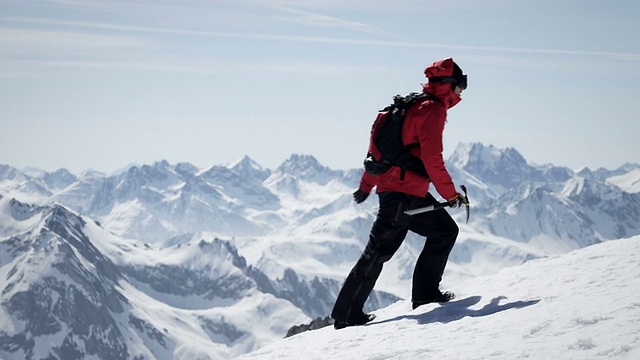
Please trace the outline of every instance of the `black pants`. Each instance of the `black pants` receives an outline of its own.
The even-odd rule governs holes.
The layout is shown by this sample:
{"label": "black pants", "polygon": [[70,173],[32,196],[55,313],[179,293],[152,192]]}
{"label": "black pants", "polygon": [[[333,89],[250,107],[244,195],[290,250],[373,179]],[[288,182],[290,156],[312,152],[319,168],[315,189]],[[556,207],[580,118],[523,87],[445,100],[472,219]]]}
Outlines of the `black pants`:
{"label": "black pants", "polygon": [[415,264],[412,287],[412,301],[419,301],[438,289],[447,261],[459,231],[458,227],[446,210],[442,209],[411,216],[404,214],[404,210],[419,208],[436,203],[435,198],[429,194],[423,198],[397,192],[385,192],[379,194],[380,206],[376,220],[373,225],[368,243],[360,258],[347,277],[334,306],[331,317],[336,320],[344,321],[361,314],[365,302],[373,289],[385,262],[391,259],[404,240],[409,230],[426,237],[425,245]]}

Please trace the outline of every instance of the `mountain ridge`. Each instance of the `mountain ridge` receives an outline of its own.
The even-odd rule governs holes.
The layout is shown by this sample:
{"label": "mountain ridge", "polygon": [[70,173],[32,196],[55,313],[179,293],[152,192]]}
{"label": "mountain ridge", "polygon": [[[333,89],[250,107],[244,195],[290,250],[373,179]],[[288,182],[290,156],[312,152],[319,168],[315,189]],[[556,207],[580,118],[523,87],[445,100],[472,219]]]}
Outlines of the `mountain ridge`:
{"label": "mountain ridge", "polygon": [[[310,282],[300,278],[290,269],[284,279],[271,280],[257,269],[248,264],[231,242],[201,234],[167,247],[155,248],[135,240],[121,239],[106,231],[98,224],[58,204],[43,206],[31,206],[1,197],[0,202],[0,215],[5,225],[9,216],[24,226],[3,227],[4,236],[0,238],[0,276],[7,279],[0,287],[0,320],[4,325],[0,332],[0,357],[4,359],[42,359],[54,356],[66,359],[83,359],[89,356],[112,359],[226,358],[256,349],[286,334],[289,324],[326,312],[328,300],[322,301],[320,296],[329,297],[336,291],[338,284],[316,279]],[[381,293],[383,301],[371,305],[377,307],[398,299]],[[277,315],[279,322],[274,323],[271,317]],[[262,331],[254,333],[256,327]]]}
{"label": "mountain ridge", "polygon": [[[201,169],[185,162],[173,165],[163,160],[150,165],[133,165],[111,176],[87,170],[78,176],[63,170],[33,176],[6,165],[0,165],[0,225],[0,274],[13,273],[7,244],[20,243],[39,226],[47,235],[56,232],[78,260],[67,261],[66,268],[102,274],[103,270],[118,280],[116,285],[103,287],[102,293],[115,292],[129,301],[120,303],[128,316],[114,316],[124,335],[132,337],[139,356],[163,358],[195,356],[225,358],[254,350],[283,336],[291,326],[328,314],[340,285],[363,249],[376,211],[375,195],[361,205],[354,204],[351,194],[358,185],[362,169],[333,170],[319,163],[313,156],[294,154],[275,170],[264,169],[247,156],[228,164]],[[462,146],[447,163],[455,183],[467,185],[472,203],[470,223],[465,225],[463,211],[448,210],[460,224],[460,235],[451,256],[443,282],[444,288],[453,288],[471,278],[493,274],[507,267],[640,233],[637,222],[640,201],[633,181],[640,166],[628,165],[621,169],[574,172],[563,167],[530,165],[515,149],[502,150],[476,143]],[[368,309],[375,309],[409,297],[412,266],[424,243],[420,237],[410,234],[396,255],[386,265]],[[188,346],[170,329],[178,329],[172,318],[153,319],[154,311],[188,319],[188,328],[198,345]],[[0,351],[19,338],[26,350],[28,339],[19,333],[1,334]],[[86,345],[73,344],[68,354],[87,353]],[[58,213],[48,225],[43,225],[41,213]],[[246,326],[251,316],[258,325],[255,331]],[[49,285],[66,290],[65,283],[57,280]],[[488,171],[470,172],[481,166],[484,158]],[[95,266],[85,260],[95,254]],[[509,173],[505,178],[495,177],[502,172]],[[92,240],[85,246],[83,238]]]}

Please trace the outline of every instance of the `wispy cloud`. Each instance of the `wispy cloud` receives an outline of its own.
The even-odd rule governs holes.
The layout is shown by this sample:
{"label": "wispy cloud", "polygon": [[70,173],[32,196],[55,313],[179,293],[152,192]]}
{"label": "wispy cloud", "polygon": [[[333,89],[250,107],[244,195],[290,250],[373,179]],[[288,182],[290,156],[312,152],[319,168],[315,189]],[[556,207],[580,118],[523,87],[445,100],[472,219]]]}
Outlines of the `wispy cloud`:
{"label": "wispy cloud", "polygon": [[621,60],[640,61],[640,53],[631,53],[596,51],[589,51],[569,49],[556,49],[509,47],[500,47],[476,45],[428,43],[416,42],[403,42],[387,40],[329,37],[307,36],[245,32],[226,32],[172,28],[149,27],[99,22],[87,22],[67,20],[56,20],[36,18],[0,18],[4,20],[23,23],[86,28],[125,32],[181,35],[190,36],[227,38],[259,40],[337,44],[342,44],[367,46],[417,48],[435,48],[470,51],[502,53],[544,54],[549,55],[568,55],[588,57],[602,57],[613,58]]}
{"label": "wispy cloud", "polygon": [[146,71],[182,74],[215,75],[242,74],[246,75],[268,73],[295,74],[330,76],[383,74],[393,70],[383,66],[367,65],[350,65],[315,62],[298,61],[274,62],[263,61],[245,62],[230,62],[197,60],[181,58],[169,58],[165,59],[130,59],[126,60],[118,59],[103,60],[97,59],[78,59],[74,60],[54,59],[9,61],[0,60],[0,78],[45,77],[65,77],[69,71],[75,72],[79,70],[99,70]]}
{"label": "wispy cloud", "polygon": [[[346,10],[360,10],[365,9],[369,11],[388,12],[394,12],[411,11],[419,9],[438,7],[459,6],[458,4],[461,0],[454,2],[449,2],[438,0],[396,0],[392,1],[386,0],[244,0],[245,3],[252,4],[259,4],[269,6],[276,5],[286,7],[292,7],[310,9],[322,9],[335,11]],[[466,0],[467,3],[475,0]]]}
{"label": "wispy cloud", "polygon": [[280,19],[309,26],[328,28],[336,28],[353,30],[359,32],[374,34],[383,34],[382,30],[360,22],[345,19],[296,9],[280,5],[269,4],[268,7],[290,14],[288,17],[279,17]]}
{"label": "wispy cloud", "polygon": [[139,50],[152,47],[152,43],[141,38],[106,34],[82,33],[84,32],[52,30],[0,28],[0,43],[2,51],[0,53],[23,54],[32,54],[46,56],[73,55],[80,55],[111,54],[120,50]]}
{"label": "wispy cloud", "polygon": [[502,61],[512,65],[519,64],[526,68],[545,66],[558,66],[558,61],[571,56],[571,64],[582,63],[584,68],[594,63],[618,60],[634,63],[640,61],[640,54],[632,53],[586,51],[565,49],[547,49],[444,44],[351,38],[323,37],[246,32],[227,32],[129,25],[116,23],[18,17],[0,17],[1,20],[21,26],[0,27],[0,77],[5,78],[64,75],[65,70],[78,69],[152,71],[174,73],[186,73],[207,75],[254,72],[296,73],[334,75],[358,74],[361,70],[367,73],[383,73],[390,70],[380,66],[363,64],[345,64],[325,62],[266,60],[252,62],[252,59],[240,59],[232,61],[225,61],[204,55],[190,56],[172,51],[170,56],[164,49],[164,35],[177,35],[187,37],[206,37],[263,41],[312,43],[393,48],[441,49],[467,52],[468,57],[491,57],[493,64]]}

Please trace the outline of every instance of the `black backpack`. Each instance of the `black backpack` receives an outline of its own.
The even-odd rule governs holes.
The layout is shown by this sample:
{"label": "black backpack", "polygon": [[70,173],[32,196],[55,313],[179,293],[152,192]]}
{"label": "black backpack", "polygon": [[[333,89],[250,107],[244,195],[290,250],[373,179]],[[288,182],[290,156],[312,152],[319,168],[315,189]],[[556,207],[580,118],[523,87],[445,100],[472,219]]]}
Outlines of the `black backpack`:
{"label": "black backpack", "polygon": [[438,100],[434,95],[414,92],[404,96],[396,95],[393,99],[393,103],[380,111],[372,126],[368,153],[364,161],[364,167],[366,172],[372,175],[376,176],[384,174],[393,166],[397,166],[401,168],[401,179],[404,179],[405,172],[408,170],[428,178],[428,175],[420,158],[410,153],[409,150],[419,146],[417,143],[404,145],[402,141],[402,131],[407,110],[417,101],[428,99]]}

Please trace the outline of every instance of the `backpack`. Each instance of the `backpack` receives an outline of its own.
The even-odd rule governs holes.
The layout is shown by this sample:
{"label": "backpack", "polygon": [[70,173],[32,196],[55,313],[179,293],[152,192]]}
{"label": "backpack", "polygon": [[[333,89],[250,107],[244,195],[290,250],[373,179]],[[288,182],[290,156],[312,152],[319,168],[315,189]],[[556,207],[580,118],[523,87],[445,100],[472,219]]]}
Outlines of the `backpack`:
{"label": "backpack", "polygon": [[417,101],[428,99],[433,99],[438,100],[434,95],[414,92],[404,96],[396,95],[393,99],[393,103],[385,108],[380,110],[372,126],[368,153],[364,161],[364,167],[366,172],[374,176],[385,174],[392,166],[397,166],[401,168],[401,179],[404,180],[405,172],[408,170],[416,173],[428,178],[428,175],[420,158],[410,153],[409,150],[420,145],[417,143],[404,145],[402,141],[402,131],[406,113],[411,106]]}

